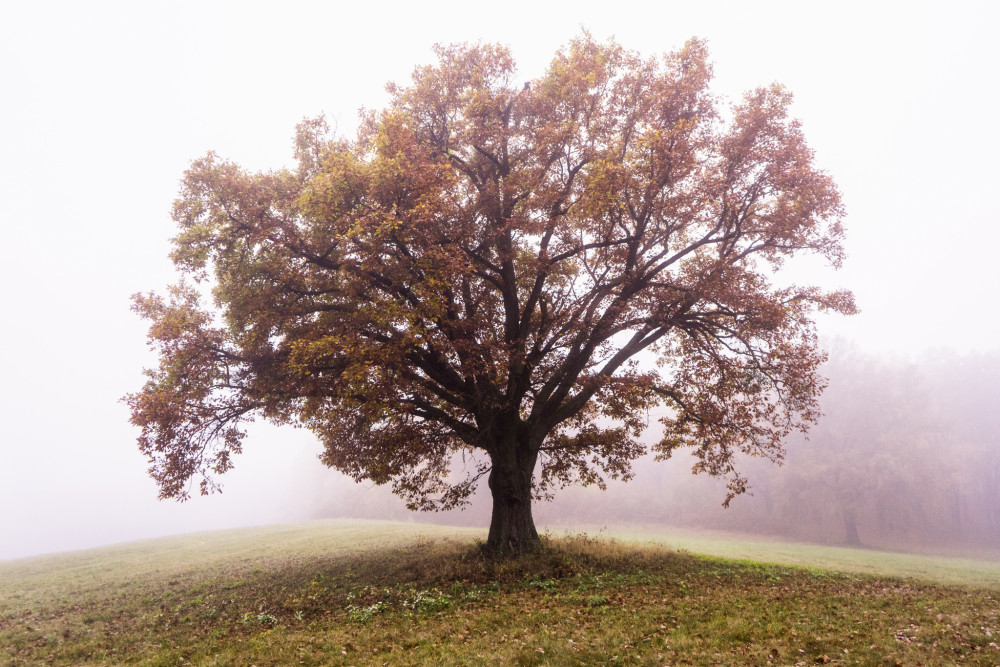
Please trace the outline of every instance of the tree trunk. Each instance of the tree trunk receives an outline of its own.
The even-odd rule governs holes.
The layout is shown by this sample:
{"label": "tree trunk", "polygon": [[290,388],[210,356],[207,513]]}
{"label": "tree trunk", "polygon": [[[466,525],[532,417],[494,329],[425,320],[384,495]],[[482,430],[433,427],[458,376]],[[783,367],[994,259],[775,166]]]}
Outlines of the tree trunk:
{"label": "tree trunk", "polygon": [[847,544],[851,546],[860,546],[861,544],[857,528],[855,510],[852,508],[845,508],[843,514]]}
{"label": "tree trunk", "polygon": [[495,557],[512,557],[540,549],[541,543],[533,521],[531,503],[532,478],[535,457],[531,455],[530,460],[519,465],[494,461],[488,480],[493,500],[492,518],[485,551]]}

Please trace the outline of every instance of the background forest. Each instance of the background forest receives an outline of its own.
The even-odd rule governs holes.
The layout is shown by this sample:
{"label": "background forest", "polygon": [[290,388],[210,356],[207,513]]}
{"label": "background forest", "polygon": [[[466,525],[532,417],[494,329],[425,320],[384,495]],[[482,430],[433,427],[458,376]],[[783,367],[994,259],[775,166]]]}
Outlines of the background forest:
{"label": "background forest", "polygon": [[[831,356],[824,369],[830,383],[822,398],[824,415],[807,438],[790,437],[783,467],[752,459],[742,463],[752,485],[751,494],[735,499],[728,510],[720,507],[726,491],[720,480],[690,474],[690,463],[683,451],[665,465],[645,458],[635,465],[635,477],[626,483],[609,480],[607,491],[573,486],[557,493],[554,501],[535,506],[538,523],[557,529],[561,525],[657,525],[745,532],[824,543],[936,552],[990,552],[1000,547],[1000,364],[999,353],[929,353],[913,361],[873,355],[840,340],[827,344]],[[315,516],[353,516],[367,518],[404,518],[412,515],[382,487],[348,486],[329,483],[314,508]],[[489,518],[489,497],[481,493],[465,511],[411,516],[418,520],[480,525]],[[650,441],[655,436],[656,416],[650,415]]]}

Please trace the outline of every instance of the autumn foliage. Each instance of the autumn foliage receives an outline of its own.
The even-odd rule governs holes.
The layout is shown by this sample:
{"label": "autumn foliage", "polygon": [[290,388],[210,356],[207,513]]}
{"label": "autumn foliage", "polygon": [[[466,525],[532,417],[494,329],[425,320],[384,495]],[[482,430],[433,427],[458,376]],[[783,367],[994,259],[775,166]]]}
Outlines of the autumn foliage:
{"label": "autumn foliage", "polygon": [[736,106],[723,107],[708,89],[712,71],[703,42],[694,41],[658,60],[583,36],[558,53],[542,78],[523,83],[506,48],[488,45],[438,47],[438,64],[416,69],[409,87],[391,86],[388,107],[365,114],[356,139],[333,138],[322,119],[304,121],[297,130],[297,169],[252,174],[211,154],[191,164],[172,214],[179,227],[171,257],[184,277],[166,296],[136,295],[134,309],[151,321],[150,340],[161,358],[144,389],[126,398],[163,497],[185,498],[194,478],[207,493],[241,448],[242,424],[253,417],[307,426],[321,440],[324,462],[358,480],[388,483],[416,509],[460,506],[485,475],[495,501],[488,548],[497,553],[517,553],[537,543],[530,502],[570,483],[629,477],[630,462],[647,451],[638,441],[653,407],[666,408],[654,453],[666,458],[680,447],[692,447],[699,471],[726,477],[734,495],[747,485],[732,464],[738,451],[781,460],[783,436],[814,421],[822,382],[812,316],[817,309],[853,312],[851,293],[775,285],[774,276],[789,255],[815,252],[838,266],[843,256],[840,198],[830,177],[816,169],[798,123],[787,116],[790,94],[778,85],[753,90]]}

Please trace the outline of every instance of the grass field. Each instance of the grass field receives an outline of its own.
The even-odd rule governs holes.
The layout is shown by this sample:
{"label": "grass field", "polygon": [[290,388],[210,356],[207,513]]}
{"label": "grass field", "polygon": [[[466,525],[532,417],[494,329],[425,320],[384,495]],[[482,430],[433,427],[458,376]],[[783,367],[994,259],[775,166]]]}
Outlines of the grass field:
{"label": "grass field", "polygon": [[948,585],[988,587],[1000,590],[1000,561],[995,560],[932,556],[854,548],[846,548],[755,538],[721,532],[699,532],[665,528],[625,529],[602,530],[599,526],[585,531],[590,534],[609,537],[630,543],[657,544],[678,550],[733,559],[752,560],[803,567],[813,567],[853,573],[922,579]]}
{"label": "grass field", "polygon": [[583,536],[549,536],[545,553],[502,564],[480,559],[475,543],[481,530],[401,523],[324,521],[192,535],[0,563],[0,664],[296,665],[519,664],[528,665],[811,664],[1000,664],[1000,565],[773,542],[739,542],[723,537],[649,531],[618,535],[633,542]]}

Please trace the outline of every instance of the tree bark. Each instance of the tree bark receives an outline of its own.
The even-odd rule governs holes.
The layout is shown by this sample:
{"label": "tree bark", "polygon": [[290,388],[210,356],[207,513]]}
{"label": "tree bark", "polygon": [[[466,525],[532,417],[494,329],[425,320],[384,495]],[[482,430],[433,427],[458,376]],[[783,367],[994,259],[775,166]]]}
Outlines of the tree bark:
{"label": "tree bark", "polygon": [[843,514],[845,526],[846,541],[849,546],[860,546],[861,544],[857,528],[855,512],[853,508],[845,508]]}
{"label": "tree bark", "polygon": [[536,456],[528,456],[529,461],[498,463],[495,459],[488,480],[493,500],[492,518],[485,551],[492,556],[507,558],[538,550],[542,545],[535,527],[532,514],[532,477]]}

